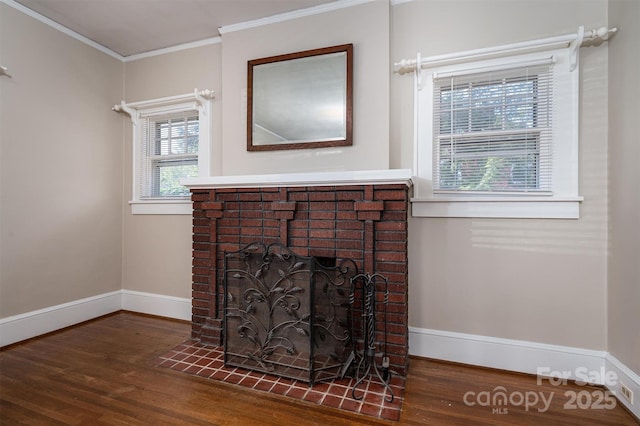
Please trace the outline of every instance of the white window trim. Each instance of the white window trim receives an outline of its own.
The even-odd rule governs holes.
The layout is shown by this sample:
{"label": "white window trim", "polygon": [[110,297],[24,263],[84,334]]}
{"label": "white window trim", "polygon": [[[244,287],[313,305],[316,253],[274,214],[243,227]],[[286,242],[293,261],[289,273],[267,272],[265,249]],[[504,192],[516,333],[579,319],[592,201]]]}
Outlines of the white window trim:
{"label": "white window trim", "polygon": [[[577,67],[565,74],[568,78],[560,87],[554,84],[554,92],[566,91],[569,93],[554,93],[554,96],[570,96],[570,107],[563,110],[555,109],[553,125],[554,138],[553,171],[553,194],[548,196],[522,195],[434,194],[432,181],[433,177],[433,74],[455,71],[504,67],[517,62],[535,61],[554,55],[555,67],[565,67],[570,71],[575,60],[569,48],[557,48],[553,50],[485,60],[474,58],[473,62],[422,69],[414,74],[414,136],[415,140],[414,149],[415,195],[412,199],[412,216],[417,217],[479,218],[541,218],[578,219],[580,202],[584,199],[578,195],[578,160],[579,69]],[[557,166],[560,158],[564,163],[564,170]]]}
{"label": "white window trim", "polygon": [[120,105],[116,105],[113,109],[118,112],[125,112],[130,116],[132,123],[132,161],[133,165],[132,186],[132,200],[129,202],[132,214],[171,214],[176,215],[185,214],[192,214],[192,202],[189,197],[179,198],[165,198],[141,199],[140,189],[140,172],[141,162],[140,155],[142,142],[142,132],[143,126],[142,121],[145,116],[197,109],[199,120],[198,167],[198,177],[210,176],[211,128],[211,106],[214,92],[210,90],[201,90],[195,89],[193,93],[126,104],[123,100]]}

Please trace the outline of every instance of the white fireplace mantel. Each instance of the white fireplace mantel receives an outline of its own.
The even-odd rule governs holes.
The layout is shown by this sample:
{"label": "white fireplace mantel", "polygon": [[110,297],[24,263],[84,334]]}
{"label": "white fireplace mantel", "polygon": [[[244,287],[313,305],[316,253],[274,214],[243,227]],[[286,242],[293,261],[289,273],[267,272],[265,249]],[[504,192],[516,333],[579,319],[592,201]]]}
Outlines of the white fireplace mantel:
{"label": "white fireplace mantel", "polygon": [[252,188],[261,187],[291,187],[367,185],[400,184],[412,186],[412,173],[410,169],[388,169],[386,170],[374,170],[352,171],[295,173],[250,175],[215,176],[180,179],[180,183],[190,189]]}

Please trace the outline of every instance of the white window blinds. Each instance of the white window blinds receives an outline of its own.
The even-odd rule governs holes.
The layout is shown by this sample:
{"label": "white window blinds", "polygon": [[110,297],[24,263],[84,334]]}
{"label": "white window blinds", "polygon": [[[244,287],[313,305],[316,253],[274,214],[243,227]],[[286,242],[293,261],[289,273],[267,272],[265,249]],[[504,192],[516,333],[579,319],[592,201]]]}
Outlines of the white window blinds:
{"label": "white window blinds", "polygon": [[434,170],[433,188],[435,193],[464,191],[478,193],[539,193],[551,190],[552,162],[552,90],[553,84],[552,63],[513,67],[499,70],[434,76],[433,112]]}
{"label": "white window blinds", "polygon": [[187,197],[189,193],[188,189],[179,183],[181,178],[198,176],[199,120],[197,111],[191,110],[159,115],[150,115],[143,118],[141,151],[142,167],[140,168],[139,191],[141,199],[164,197]]}

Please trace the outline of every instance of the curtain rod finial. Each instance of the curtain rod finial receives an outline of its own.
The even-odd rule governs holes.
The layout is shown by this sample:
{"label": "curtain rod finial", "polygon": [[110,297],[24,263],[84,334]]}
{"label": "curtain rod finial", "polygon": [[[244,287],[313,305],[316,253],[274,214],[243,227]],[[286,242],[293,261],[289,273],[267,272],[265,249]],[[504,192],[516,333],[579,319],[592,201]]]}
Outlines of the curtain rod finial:
{"label": "curtain rod finial", "polygon": [[5,66],[1,66],[0,64],[0,76],[5,76],[9,78],[12,78],[11,74],[9,74],[8,70]]}

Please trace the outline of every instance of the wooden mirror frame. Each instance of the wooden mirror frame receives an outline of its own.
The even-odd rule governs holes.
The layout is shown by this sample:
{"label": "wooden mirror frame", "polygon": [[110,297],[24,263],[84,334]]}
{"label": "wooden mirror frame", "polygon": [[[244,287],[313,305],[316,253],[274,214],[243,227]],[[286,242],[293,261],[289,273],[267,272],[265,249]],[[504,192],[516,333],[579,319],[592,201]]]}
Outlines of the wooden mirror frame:
{"label": "wooden mirror frame", "polygon": [[[303,149],[344,146],[352,145],[353,80],[353,44],[341,45],[304,51],[252,60],[248,61],[247,110],[247,151],[263,151],[297,149]],[[279,65],[286,66],[288,62],[305,58],[318,57],[325,55],[330,55],[345,52],[346,69],[344,86],[345,90],[344,97],[344,137],[340,136],[329,140],[317,140],[312,137],[308,139],[300,140],[295,139],[291,142],[283,142],[258,144],[254,143],[254,112],[255,100],[253,94],[259,90],[254,80],[256,67],[266,64],[273,66]],[[302,98],[297,101],[307,102]]]}

